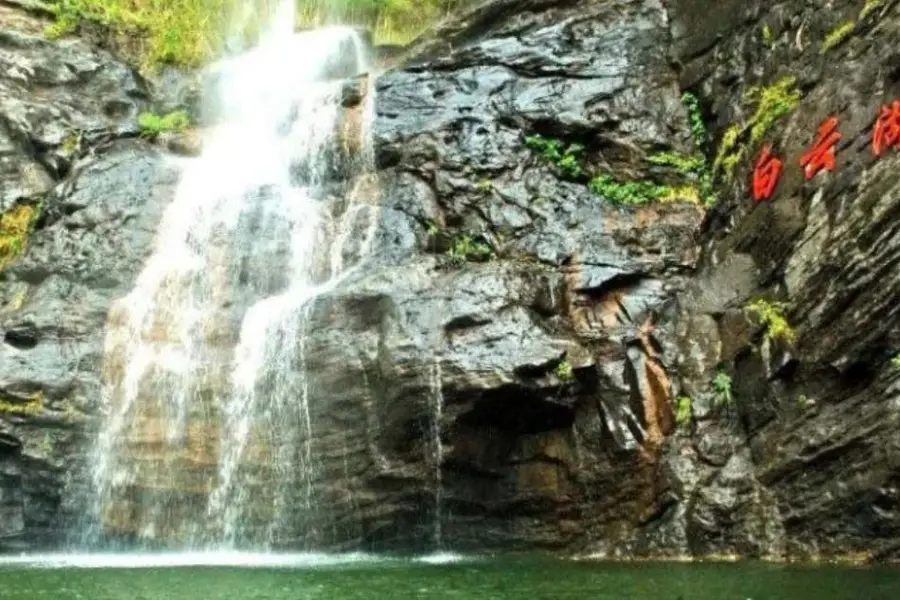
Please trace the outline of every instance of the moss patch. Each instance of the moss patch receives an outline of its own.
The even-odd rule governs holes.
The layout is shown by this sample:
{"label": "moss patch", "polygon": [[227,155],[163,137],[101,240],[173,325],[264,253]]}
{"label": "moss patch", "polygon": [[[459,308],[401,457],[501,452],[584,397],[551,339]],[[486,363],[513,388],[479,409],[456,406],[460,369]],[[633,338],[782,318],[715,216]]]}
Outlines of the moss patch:
{"label": "moss patch", "polygon": [[142,134],[151,136],[167,132],[180,132],[187,128],[190,124],[190,119],[186,111],[180,110],[161,116],[151,113],[142,113],[138,119]]}
{"label": "moss patch", "polygon": [[780,302],[770,302],[763,299],[757,299],[744,307],[744,310],[757,319],[766,329],[766,337],[770,339],[779,339],[789,343],[793,343],[796,334],[784,315],[785,304]]}
{"label": "moss patch", "polygon": [[754,107],[753,114],[745,123],[731,126],[725,131],[712,166],[712,174],[714,178],[722,178],[726,181],[732,181],[735,166],[746,156],[749,147],[761,141],[778,119],[794,110],[799,104],[803,94],[796,88],[796,78],[788,76],[780,79],[770,86],[749,88],[745,93],[743,99],[746,104]]}
{"label": "moss patch", "polygon": [[833,29],[826,37],[820,49],[820,54],[825,54],[842,43],[851,35],[855,28],[855,24],[853,21],[849,21]]}
{"label": "moss patch", "polygon": [[697,203],[701,202],[700,194],[697,188],[689,185],[681,186],[671,186],[658,184],[647,180],[621,182],[608,175],[594,177],[589,183],[590,190],[615,204],[637,206],[658,203],[684,202]]}
{"label": "moss patch", "polygon": [[562,382],[569,382],[574,380],[574,373],[572,365],[565,357],[556,367],[554,371],[555,376]]}
{"label": "moss patch", "polygon": [[19,401],[7,398],[0,398],[0,414],[4,414],[24,416],[30,416],[40,414],[44,412],[44,398],[41,392],[34,393],[24,402]]}
{"label": "moss patch", "polygon": [[15,206],[0,216],[0,270],[6,267],[25,247],[33,225],[39,214],[38,208],[32,205],[20,204]]}
{"label": "moss patch", "polygon": [[675,419],[677,427],[682,427],[686,426],[690,423],[692,416],[692,399],[687,396],[679,396],[676,402],[675,413]]}
{"label": "moss patch", "polygon": [[861,21],[871,14],[871,13],[882,5],[883,0],[867,0],[867,1],[861,10],[858,18]]}
{"label": "moss patch", "polygon": [[473,240],[472,236],[464,235],[455,239],[451,248],[446,252],[452,265],[461,266],[467,262],[482,262],[487,261],[494,257],[494,253],[491,247],[485,243]]}

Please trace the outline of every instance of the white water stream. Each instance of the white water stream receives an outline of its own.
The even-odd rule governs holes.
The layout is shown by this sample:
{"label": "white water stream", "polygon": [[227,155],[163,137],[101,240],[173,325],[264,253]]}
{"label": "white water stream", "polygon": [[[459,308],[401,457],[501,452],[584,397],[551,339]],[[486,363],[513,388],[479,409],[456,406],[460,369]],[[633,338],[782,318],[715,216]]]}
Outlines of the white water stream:
{"label": "white water stream", "polygon": [[438,357],[434,355],[429,375],[429,383],[432,406],[431,441],[433,455],[432,460],[434,471],[434,509],[433,542],[436,549],[440,550],[443,544],[443,477],[442,473],[444,456],[443,442],[441,437],[444,407],[444,403],[441,365]]}
{"label": "white water stream", "polygon": [[[360,263],[373,236],[377,214],[371,200],[372,155],[369,132],[373,100],[370,88],[355,124],[360,142],[351,161],[338,131],[344,121],[340,82],[322,77],[339,65],[361,74],[367,69],[362,42],[352,29],[336,27],[294,34],[292,0],[283,0],[257,48],[217,65],[217,125],[204,134],[202,156],[187,162],[177,192],[158,229],[155,249],[131,292],[111,308],[106,339],[103,398],[109,411],[91,457],[92,493],[84,544],[95,544],[108,537],[129,539],[139,545],[210,549],[235,548],[267,549],[285,536],[302,537],[315,527],[315,461],[306,364],[306,330],[316,297],[337,284]],[[356,183],[336,187],[335,179]]]}

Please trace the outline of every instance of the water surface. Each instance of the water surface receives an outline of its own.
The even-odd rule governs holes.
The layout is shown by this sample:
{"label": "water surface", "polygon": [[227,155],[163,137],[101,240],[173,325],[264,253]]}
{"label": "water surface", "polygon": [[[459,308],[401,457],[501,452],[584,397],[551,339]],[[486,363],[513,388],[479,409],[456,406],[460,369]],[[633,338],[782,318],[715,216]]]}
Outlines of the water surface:
{"label": "water surface", "polygon": [[111,600],[400,600],[430,598],[472,600],[900,600],[900,569],[786,567],[763,564],[662,564],[658,563],[602,564],[586,562],[566,562],[533,558],[470,558],[447,554],[414,559],[391,559],[362,554],[253,555],[236,553],[209,555],[52,556],[39,558],[7,558],[0,561],[0,598],[20,600],[48,599]]}

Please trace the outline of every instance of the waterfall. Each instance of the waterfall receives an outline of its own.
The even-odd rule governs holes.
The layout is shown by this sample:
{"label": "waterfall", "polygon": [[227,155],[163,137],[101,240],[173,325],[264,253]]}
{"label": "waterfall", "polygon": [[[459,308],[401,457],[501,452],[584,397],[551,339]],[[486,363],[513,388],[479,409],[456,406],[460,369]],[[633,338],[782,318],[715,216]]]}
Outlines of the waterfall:
{"label": "waterfall", "polygon": [[[369,132],[372,109],[372,85],[357,109],[342,109],[343,78],[367,72],[363,45],[356,31],[341,26],[294,34],[292,0],[283,0],[256,48],[214,66],[216,124],[203,134],[203,155],[185,163],[178,189],[159,226],[155,248],[130,293],[113,304],[107,323],[102,391],[107,413],[90,457],[92,487],[82,543],[95,545],[106,540],[125,540],[140,547],[162,546],[186,549],[267,548],[316,537],[316,461],[310,391],[306,375],[307,327],[316,297],[335,286],[360,264],[373,237],[377,208],[371,203],[374,167]],[[337,133],[348,122],[358,129],[356,149]]]}
{"label": "waterfall", "polygon": [[444,403],[442,383],[442,371],[438,356],[434,356],[429,375],[429,383],[432,408],[431,445],[433,455],[432,459],[434,471],[434,497],[433,538],[436,550],[440,550],[443,544],[442,535],[443,481],[442,470],[444,450],[441,437]]}

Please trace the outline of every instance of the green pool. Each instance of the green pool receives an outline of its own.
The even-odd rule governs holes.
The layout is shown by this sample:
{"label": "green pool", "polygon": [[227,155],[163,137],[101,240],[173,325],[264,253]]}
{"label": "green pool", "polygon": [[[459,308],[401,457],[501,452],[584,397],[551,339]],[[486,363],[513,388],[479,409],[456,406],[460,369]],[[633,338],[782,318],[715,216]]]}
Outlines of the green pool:
{"label": "green pool", "polygon": [[0,562],[0,599],[94,600],[345,600],[368,599],[561,600],[900,600],[900,569],[787,567],[764,564],[666,564],[654,563],[608,564],[557,561],[537,558],[470,558],[447,555],[405,560],[355,555],[294,555],[274,556],[233,554],[225,555],[155,555],[7,558]]}

